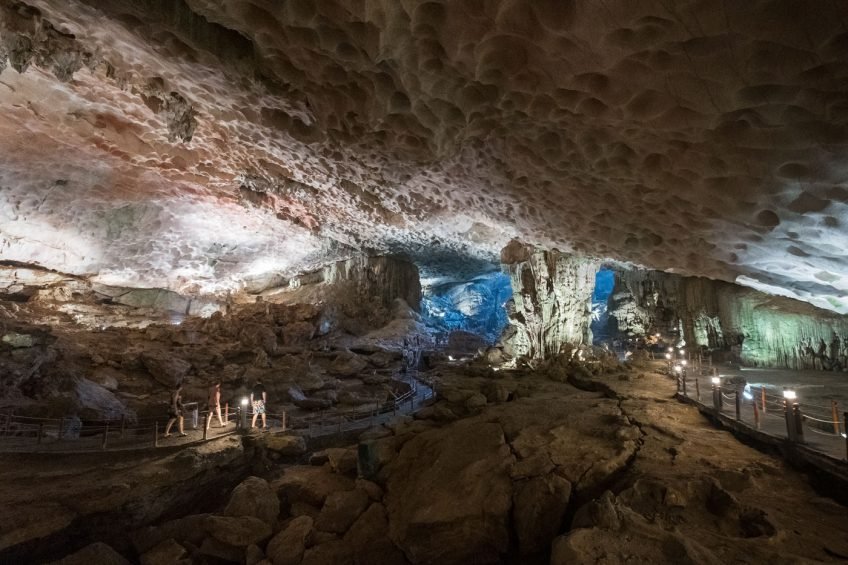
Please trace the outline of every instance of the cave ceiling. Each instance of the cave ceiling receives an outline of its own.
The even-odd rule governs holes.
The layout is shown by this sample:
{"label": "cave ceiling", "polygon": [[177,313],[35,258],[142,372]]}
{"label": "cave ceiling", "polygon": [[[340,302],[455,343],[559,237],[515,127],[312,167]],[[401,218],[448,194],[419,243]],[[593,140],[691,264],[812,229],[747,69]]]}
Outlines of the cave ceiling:
{"label": "cave ceiling", "polygon": [[366,0],[2,0],[0,14],[0,260],[36,264],[109,284],[165,287],[185,292],[212,292],[237,288],[252,277],[294,274],[356,251],[405,252],[425,263],[430,252],[443,266],[452,256],[473,262],[493,259],[510,238],[659,269],[726,280],[800,298],[845,314],[848,309],[848,127],[848,3],[782,1]]}

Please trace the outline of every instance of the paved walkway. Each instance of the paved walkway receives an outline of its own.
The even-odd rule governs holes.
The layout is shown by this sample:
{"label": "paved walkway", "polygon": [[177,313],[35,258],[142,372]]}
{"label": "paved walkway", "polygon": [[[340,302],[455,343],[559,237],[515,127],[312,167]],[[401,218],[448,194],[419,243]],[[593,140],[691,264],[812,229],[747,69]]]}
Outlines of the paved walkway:
{"label": "paved walkway", "polygon": [[[230,412],[228,421],[222,429],[214,421],[207,433],[207,439],[203,440],[202,417],[198,429],[185,428],[186,436],[179,436],[175,425],[168,439],[163,436],[165,421],[160,422],[157,427],[150,421],[121,430],[120,423],[103,424],[83,427],[78,438],[58,439],[68,421],[44,419],[15,418],[8,431],[4,426],[5,422],[0,422],[0,452],[15,453],[68,453],[137,450],[154,449],[154,431],[158,431],[158,447],[190,446],[237,433],[237,413]],[[416,372],[399,376],[396,380],[409,384],[411,388],[409,392],[395,400],[374,409],[360,409],[341,412],[333,411],[328,415],[288,418],[286,422],[286,429],[310,437],[322,437],[366,429],[371,426],[385,423],[398,415],[411,414],[422,408],[435,394],[432,388],[419,379]],[[283,431],[282,415],[269,414],[267,423],[271,432]]]}
{"label": "paved walkway", "polygon": [[[782,399],[774,393],[775,387],[766,387],[766,408],[763,412],[762,389],[759,385],[743,390],[741,397],[740,412],[738,421],[750,428],[779,439],[788,440],[788,429]],[[808,406],[806,412],[802,399],[798,399],[802,417],[803,442],[807,447],[837,460],[846,460],[845,423],[841,421],[844,416],[839,412],[839,434],[835,431],[831,414],[825,412],[826,407],[822,405]],[[685,396],[704,407],[736,421],[736,389],[725,385],[721,392],[721,406],[719,410],[715,409],[711,380],[708,376],[690,376],[686,377],[686,391]],[[682,382],[679,382],[678,393],[683,397]],[[700,388],[700,399],[697,395]],[[794,419],[790,422],[794,427]],[[760,376],[767,376],[764,372]]]}

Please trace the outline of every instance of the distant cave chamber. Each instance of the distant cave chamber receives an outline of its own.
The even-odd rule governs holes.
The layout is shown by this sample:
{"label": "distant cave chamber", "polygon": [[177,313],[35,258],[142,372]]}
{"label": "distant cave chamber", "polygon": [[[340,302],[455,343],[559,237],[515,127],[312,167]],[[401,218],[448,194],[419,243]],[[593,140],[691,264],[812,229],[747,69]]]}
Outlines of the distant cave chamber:
{"label": "distant cave chamber", "polygon": [[448,282],[431,286],[424,289],[422,301],[422,314],[426,322],[435,329],[448,333],[458,331],[469,332],[480,336],[488,343],[494,343],[500,336],[508,322],[506,304],[512,297],[512,290],[509,277],[499,271],[480,275],[468,281],[458,282]]}

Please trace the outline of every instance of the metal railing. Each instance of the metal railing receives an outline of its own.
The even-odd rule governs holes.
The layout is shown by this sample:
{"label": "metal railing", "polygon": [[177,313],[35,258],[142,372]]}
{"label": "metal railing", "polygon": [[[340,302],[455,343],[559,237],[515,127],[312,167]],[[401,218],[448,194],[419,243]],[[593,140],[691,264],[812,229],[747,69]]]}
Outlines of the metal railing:
{"label": "metal railing", "polygon": [[[848,412],[840,413],[838,402],[832,399],[829,406],[810,402],[801,403],[791,393],[785,397],[770,393],[765,386],[745,388],[742,384],[723,382],[719,376],[705,380],[699,375],[689,376],[685,372],[675,375],[677,382],[677,394],[719,414],[730,416],[740,424],[768,435],[804,445],[835,459],[848,461],[848,432],[846,428]],[[702,385],[707,387],[702,395]]]}
{"label": "metal railing", "polygon": [[[198,403],[184,403],[184,427],[188,434],[184,439],[163,441],[167,418],[147,418],[131,420],[127,418],[94,420],[72,416],[60,418],[39,418],[15,414],[11,412],[0,414],[0,452],[50,452],[118,450],[152,448],[168,445],[183,445],[216,439],[248,428],[253,415],[251,406],[236,406],[233,410],[228,403],[221,407],[224,429],[208,425],[218,420],[215,413],[199,409]],[[270,428],[280,428],[284,431],[291,430],[309,437],[318,437],[365,428],[385,421],[400,413],[412,413],[436,397],[431,384],[416,375],[401,381],[409,385],[403,394],[392,394],[392,398],[371,405],[367,408],[359,408],[327,414],[322,410],[318,415],[290,418],[288,412],[266,413],[266,420]],[[172,436],[177,430],[176,422],[171,430]]]}

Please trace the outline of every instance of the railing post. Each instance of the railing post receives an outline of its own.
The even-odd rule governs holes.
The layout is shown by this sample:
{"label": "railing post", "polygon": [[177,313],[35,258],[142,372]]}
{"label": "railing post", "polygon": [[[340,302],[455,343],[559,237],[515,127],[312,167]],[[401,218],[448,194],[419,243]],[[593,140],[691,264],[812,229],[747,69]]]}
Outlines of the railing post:
{"label": "railing post", "polygon": [[804,436],[803,428],[802,426],[803,422],[803,418],[801,412],[799,404],[795,402],[792,407],[794,423],[796,428],[796,438],[798,442],[802,444],[805,443]]}
{"label": "railing post", "polygon": [[846,460],[848,460],[848,411],[847,411],[843,413],[843,429],[845,430],[846,454]]}
{"label": "railing post", "polygon": [[787,431],[787,436],[790,442],[795,442],[795,428],[794,424],[792,420],[792,410],[790,407],[788,400],[784,400],[784,414]]}
{"label": "railing post", "polygon": [[840,426],[838,408],[838,404],[836,400],[832,400],[832,417],[834,428],[834,433],[838,436],[840,433]]}
{"label": "railing post", "polygon": [[158,421],[154,422],[153,444],[154,448],[159,446],[158,445]]}
{"label": "railing post", "polygon": [[721,389],[720,384],[715,384],[715,382],[712,386],[713,403],[713,407],[717,412],[721,412]]}
{"label": "railing post", "polygon": [[225,403],[224,412],[224,419],[225,425],[229,425],[229,407],[228,403]]}
{"label": "railing post", "polygon": [[766,393],[765,388],[763,385],[761,388],[761,404],[762,412],[765,414],[767,410],[766,403]]}
{"label": "railing post", "polygon": [[742,395],[741,393],[742,389],[737,385],[735,396],[735,412],[736,420],[739,421],[741,420],[741,413]]}
{"label": "railing post", "polygon": [[699,379],[697,376],[695,379],[696,397],[699,402],[701,399],[699,383]]}
{"label": "railing post", "polygon": [[208,414],[204,416],[203,425],[203,435],[202,439],[205,441],[208,437],[208,426],[210,419],[210,414]]}
{"label": "railing post", "polygon": [[101,448],[105,450],[107,447],[108,436],[109,424],[108,419],[105,424]]}
{"label": "railing post", "polygon": [[37,443],[40,444],[42,443],[43,433],[44,424],[43,423],[39,423],[39,425],[37,435]]}
{"label": "railing post", "polygon": [[752,403],[754,415],[754,420],[756,429],[760,430],[760,418],[759,414],[758,405],[755,399]]}
{"label": "railing post", "polygon": [[687,381],[686,374],[685,370],[681,372],[682,386],[682,392],[684,397],[688,397],[687,390]]}

